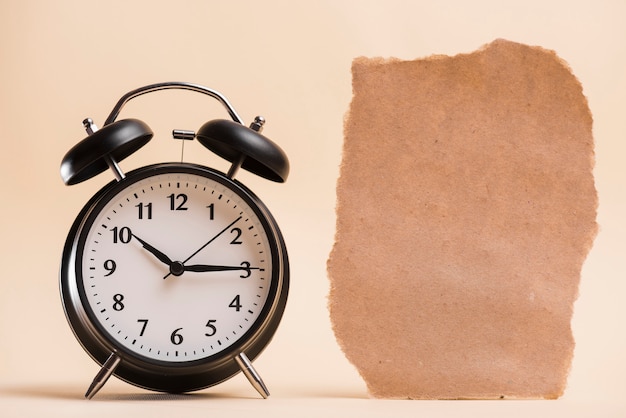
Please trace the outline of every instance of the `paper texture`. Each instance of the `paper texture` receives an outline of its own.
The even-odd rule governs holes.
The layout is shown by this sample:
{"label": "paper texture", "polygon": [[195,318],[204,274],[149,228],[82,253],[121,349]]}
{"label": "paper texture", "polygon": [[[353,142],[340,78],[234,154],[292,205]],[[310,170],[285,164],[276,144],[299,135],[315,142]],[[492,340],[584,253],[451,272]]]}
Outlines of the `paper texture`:
{"label": "paper texture", "polygon": [[550,51],[498,39],[475,53],[450,57],[438,56],[412,61],[357,58],[353,63],[353,98],[346,121],[342,163],[337,188],[337,237],[327,265],[331,285],[329,307],[335,334],[348,359],[356,366],[374,397],[429,399],[485,398],[556,398],[564,392],[574,346],[570,323],[583,262],[595,238],[597,199],[593,176],[592,118],[582,88],[566,64]]}

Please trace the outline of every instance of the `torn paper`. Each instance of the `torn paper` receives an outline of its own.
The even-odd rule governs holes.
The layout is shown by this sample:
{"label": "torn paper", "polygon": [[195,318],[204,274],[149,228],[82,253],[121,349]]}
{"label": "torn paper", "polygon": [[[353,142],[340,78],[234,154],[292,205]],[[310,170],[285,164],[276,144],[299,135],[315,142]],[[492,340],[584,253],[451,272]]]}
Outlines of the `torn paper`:
{"label": "torn paper", "polygon": [[331,287],[329,305],[334,332],[348,359],[355,365],[374,397],[425,399],[557,398],[564,392],[574,346],[570,322],[583,262],[595,238],[597,197],[592,172],[594,159],[591,115],[580,84],[566,64],[553,52],[499,39],[476,52],[452,57],[439,56],[412,61],[358,58],[353,62],[353,98],[346,121],[342,163],[337,188],[337,218],[336,241],[327,264]]}

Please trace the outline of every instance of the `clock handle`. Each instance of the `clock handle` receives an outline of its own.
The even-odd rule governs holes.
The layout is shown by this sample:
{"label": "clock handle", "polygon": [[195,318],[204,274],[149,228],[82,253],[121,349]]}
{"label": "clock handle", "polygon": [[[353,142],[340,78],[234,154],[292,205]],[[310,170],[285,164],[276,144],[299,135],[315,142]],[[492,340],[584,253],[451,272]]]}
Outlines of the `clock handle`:
{"label": "clock handle", "polygon": [[85,394],[85,398],[90,399],[101,389],[109,378],[113,373],[121,361],[121,357],[116,354],[117,353],[112,353],[102,366],[102,367],[95,377],[93,381]]}
{"label": "clock handle", "polygon": [[270,394],[266,386],[260,376],[254,368],[252,364],[245,353],[241,352],[235,358],[235,360],[244,374],[251,384],[258,392],[264,399],[268,398]]}
{"label": "clock handle", "polygon": [[127,93],[119,99],[119,100],[104,123],[104,126],[111,124],[116,120],[122,108],[127,102],[136,97],[145,94],[156,91],[170,89],[175,89],[190,90],[208,95],[216,99],[225,107],[232,119],[240,124],[244,124],[242,120],[236,112],[234,108],[222,94],[212,89],[196,84],[184,82],[164,82],[150,85],[136,89]]}

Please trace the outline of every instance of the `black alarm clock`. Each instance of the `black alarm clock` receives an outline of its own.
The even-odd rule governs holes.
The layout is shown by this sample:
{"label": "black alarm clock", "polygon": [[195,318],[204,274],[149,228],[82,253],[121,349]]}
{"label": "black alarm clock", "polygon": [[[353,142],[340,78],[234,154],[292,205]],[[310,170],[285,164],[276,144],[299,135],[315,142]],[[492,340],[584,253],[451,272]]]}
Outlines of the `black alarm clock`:
{"label": "black alarm clock", "polygon": [[[92,398],[111,375],[134,385],[151,390],[175,393],[199,390],[220,383],[241,371],[264,398],[270,393],[251,363],[272,339],[284,312],[289,286],[289,265],[286,247],[278,225],[267,208],[253,192],[234,178],[240,168],[275,182],[285,182],[289,171],[288,159],[279,146],[261,134],[264,119],[258,116],[249,127],[245,125],[225,97],[218,92],[200,85],[178,82],[167,82],[142,87],[123,95],[99,131],[90,118],[83,121],[89,135],[67,152],[61,163],[61,176],[66,185],[79,183],[110,169],[116,177],[94,195],[79,213],[70,230],[63,251],[60,272],[60,290],[66,317],[77,339],[86,351],[102,367],[84,396]],[[205,94],[218,100],[228,110],[231,120],[220,119],[207,122],[198,131],[174,130],[173,137],[183,140],[198,140],[202,145],[232,163],[226,173],[199,164],[167,162],[146,166],[124,173],[117,163],[149,142],[154,134],[145,123],[136,119],[116,120],[123,106],[134,97],[163,89],[183,89]]]}

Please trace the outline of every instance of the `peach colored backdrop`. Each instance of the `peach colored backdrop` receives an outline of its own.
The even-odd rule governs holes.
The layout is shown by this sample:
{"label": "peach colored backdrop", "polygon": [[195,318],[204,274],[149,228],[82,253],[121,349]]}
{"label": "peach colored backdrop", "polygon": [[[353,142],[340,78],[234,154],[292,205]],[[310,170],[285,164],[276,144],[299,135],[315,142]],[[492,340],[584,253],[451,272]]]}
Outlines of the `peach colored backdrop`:
{"label": "peach colored backdrop", "polygon": [[[225,2],[193,0],[167,1],[1,0],[0,5],[0,194],[0,266],[0,415],[7,416],[129,415],[141,411],[154,416],[230,411],[230,415],[284,416],[320,416],[330,411],[353,412],[355,416],[441,416],[453,414],[489,416],[583,415],[617,416],[625,413],[626,338],[623,321],[626,317],[626,171],[625,166],[626,144],[626,4],[623,0],[431,1],[251,1]],[[334,232],[335,186],[341,154],[343,119],[351,98],[350,61],[359,55],[410,59],[436,54],[468,53],[498,37],[555,50],[568,63],[581,82],[594,118],[597,163],[595,173],[600,202],[598,221],[601,229],[584,268],[573,324],[577,345],[566,394],[556,402],[413,402],[368,400],[363,382],[335,344],[326,307],[328,284],[325,267]],[[244,173],[239,177],[263,199],[279,221],[291,252],[292,286],[287,311],[274,341],[255,363],[274,395],[262,402],[241,375],[196,397],[158,397],[112,379],[91,403],[79,399],[98,368],[77,343],[66,322],[58,295],[58,268],[62,246],[74,217],[90,196],[113,177],[106,173],[74,187],[63,186],[58,167],[65,152],[85,135],[81,122],[87,116],[101,124],[121,95],[143,85],[172,79],[204,84],[225,94],[248,123],[257,113],[267,117],[265,134],[280,144],[291,158],[292,171],[286,185],[274,184]],[[196,129],[207,120],[226,116],[221,107],[203,96],[187,92],[160,92],[131,101],[121,115],[145,120],[157,134],[152,143],[121,164],[126,170],[153,162],[179,160],[181,147],[168,136],[172,128]],[[226,170],[228,166],[196,145],[186,147],[186,159]]]}

